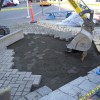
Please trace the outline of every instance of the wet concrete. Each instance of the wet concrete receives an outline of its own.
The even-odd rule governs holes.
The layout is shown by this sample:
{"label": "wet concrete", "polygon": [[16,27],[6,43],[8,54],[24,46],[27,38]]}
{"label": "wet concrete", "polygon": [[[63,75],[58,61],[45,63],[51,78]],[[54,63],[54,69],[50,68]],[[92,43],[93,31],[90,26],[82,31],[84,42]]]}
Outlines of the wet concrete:
{"label": "wet concrete", "polygon": [[[85,59],[84,62],[81,62],[80,58],[81,54],[80,52],[75,53],[71,53],[69,54],[64,52],[66,49],[66,41],[52,38],[54,37],[38,35],[30,34],[32,35],[26,35],[25,38],[9,46],[8,48],[14,49],[15,53],[14,58],[15,56],[14,62],[15,64],[13,68],[17,68],[18,69],[21,71],[31,71],[33,74],[37,74],[42,75],[42,80],[40,86],[40,87],[46,85],[49,87],[53,90],[54,90],[58,88],[80,76],[83,76],[87,74],[87,72],[100,65],[100,56],[96,51],[95,47],[93,44],[92,46],[88,53],[88,55]],[[33,89],[34,91],[34,88]]]}

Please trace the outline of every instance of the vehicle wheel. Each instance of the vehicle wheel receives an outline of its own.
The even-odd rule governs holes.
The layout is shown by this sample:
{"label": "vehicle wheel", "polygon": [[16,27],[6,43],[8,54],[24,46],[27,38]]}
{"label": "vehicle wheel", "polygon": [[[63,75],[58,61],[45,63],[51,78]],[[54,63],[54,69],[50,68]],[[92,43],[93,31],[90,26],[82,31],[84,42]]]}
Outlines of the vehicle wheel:
{"label": "vehicle wheel", "polygon": [[2,36],[9,34],[10,32],[9,28],[5,26],[0,26],[0,35],[4,35]]}

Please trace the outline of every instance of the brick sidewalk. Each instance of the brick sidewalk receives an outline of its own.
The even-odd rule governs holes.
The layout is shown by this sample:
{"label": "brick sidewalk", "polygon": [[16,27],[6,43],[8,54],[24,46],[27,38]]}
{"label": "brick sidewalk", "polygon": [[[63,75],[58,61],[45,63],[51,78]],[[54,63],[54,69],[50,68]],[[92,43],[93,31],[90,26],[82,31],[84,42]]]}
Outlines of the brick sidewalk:
{"label": "brick sidewalk", "polygon": [[[11,94],[12,100],[79,100],[79,98],[83,96],[91,90],[95,88],[100,82],[100,76],[99,76],[95,74],[96,68],[89,72],[88,72],[87,76],[81,77],[78,78],[67,84],[48,94],[43,95],[39,93],[41,90],[38,91],[38,93],[36,92],[30,92],[31,87],[32,85],[35,86],[39,85],[41,79],[41,75],[32,75],[32,73],[30,72],[19,72],[18,69],[12,69],[13,64],[14,65],[13,61],[14,57],[13,58],[14,52],[13,50],[3,49],[4,50],[0,50],[0,88],[5,88],[3,87],[10,86],[11,88]],[[28,24],[18,25],[12,26],[10,27],[11,31],[15,31],[17,29],[23,29],[23,32],[26,34],[30,33],[39,34],[45,34],[54,35],[58,33],[55,33],[55,30],[58,30],[59,32],[63,32],[67,33],[67,36],[70,37],[71,37],[77,34],[80,30],[80,28],[70,27],[61,26],[49,24],[47,23],[40,22],[36,24]],[[98,100],[98,97],[96,96],[92,97],[95,98],[92,100]],[[95,32],[100,31],[99,28],[95,28],[99,30],[96,31],[95,29]],[[42,91],[45,92],[45,87]],[[96,66],[99,67],[100,69],[100,66]],[[53,34],[50,34],[51,33]],[[60,34],[59,35],[60,37]]]}

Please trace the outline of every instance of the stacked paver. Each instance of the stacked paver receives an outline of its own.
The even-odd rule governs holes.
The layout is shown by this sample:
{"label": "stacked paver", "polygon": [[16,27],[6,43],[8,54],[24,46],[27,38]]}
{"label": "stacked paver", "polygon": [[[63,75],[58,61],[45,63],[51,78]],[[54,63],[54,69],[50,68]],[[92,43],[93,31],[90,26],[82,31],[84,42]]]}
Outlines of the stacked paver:
{"label": "stacked paver", "polygon": [[94,39],[93,40],[98,52],[100,52],[100,29],[99,28],[95,28],[94,33]]}
{"label": "stacked paver", "polygon": [[21,25],[18,25],[11,27],[11,31],[13,31],[13,30],[18,28],[19,29],[23,29],[23,33],[26,34],[34,34],[32,33],[37,34],[47,35],[54,36],[54,38],[66,39],[65,40],[67,41],[68,40],[77,34],[81,29],[80,28],[70,27],[71,26],[68,27],[56,25],[46,23],[42,22],[37,22],[39,23],[33,24],[25,23]]}
{"label": "stacked paver", "polygon": [[[76,34],[80,32],[81,28],[79,27],[74,27],[66,26],[68,27],[64,26],[58,25],[54,23],[48,23],[47,21],[43,22],[45,21],[41,21],[35,24],[31,24],[27,23],[29,24],[24,23],[23,25],[17,25],[14,27],[10,29],[17,29],[15,28],[23,29],[23,33],[26,34],[34,34],[32,33],[37,34],[47,35],[54,36],[54,38],[58,38],[62,40],[66,40],[67,41],[73,38]],[[99,53],[100,51],[100,31],[99,27],[97,27],[94,29],[93,36],[93,41]]]}

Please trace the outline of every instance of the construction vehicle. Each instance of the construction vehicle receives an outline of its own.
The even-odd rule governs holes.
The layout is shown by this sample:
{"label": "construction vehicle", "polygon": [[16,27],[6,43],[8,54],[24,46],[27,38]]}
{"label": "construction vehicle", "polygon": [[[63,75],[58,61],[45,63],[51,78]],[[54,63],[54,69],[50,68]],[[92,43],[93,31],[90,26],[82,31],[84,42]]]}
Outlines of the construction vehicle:
{"label": "construction vehicle", "polygon": [[40,6],[51,6],[51,1],[49,0],[40,0]]}
{"label": "construction vehicle", "polygon": [[[9,28],[6,26],[0,26],[0,37],[4,37],[2,36],[9,34],[10,32]],[[0,0],[0,10],[1,12],[2,5],[4,0]]]}
{"label": "construction vehicle", "polygon": [[[94,28],[93,17],[94,11],[88,8],[86,4],[81,0],[85,5],[86,6],[85,9],[83,9],[79,6],[78,2],[77,2],[74,0],[68,0],[68,1],[79,15],[80,15],[84,22],[81,28],[81,30],[72,40],[68,45],[65,46],[67,46],[67,50],[65,51],[69,52],[73,52],[75,50],[83,52],[82,53],[81,58],[82,62],[87,55],[87,52],[90,48],[91,47],[93,38],[92,35]],[[85,15],[88,14],[89,14],[89,18]]]}

